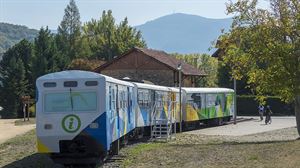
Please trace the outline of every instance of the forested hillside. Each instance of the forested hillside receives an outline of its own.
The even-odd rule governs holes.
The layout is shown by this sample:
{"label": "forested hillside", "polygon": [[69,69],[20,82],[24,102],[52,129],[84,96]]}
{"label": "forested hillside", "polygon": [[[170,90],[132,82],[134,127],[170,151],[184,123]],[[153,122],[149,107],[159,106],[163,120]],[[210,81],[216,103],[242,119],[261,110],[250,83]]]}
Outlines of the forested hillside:
{"label": "forested hillside", "polygon": [[206,18],[199,16],[180,13],[175,14],[167,15],[145,23],[145,24],[135,27],[142,32],[142,35],[147,44],[148,47],[166,51],[170,53],[180,53],[184,54],[195,53],[205,53],[212,54],[213,51],[207,50],[212,46],[212,42],[216,40],[222,34],[222,30],[228,31],[232,22],[232,18],[222,19],[212,19]]}
{"label": "forested hillside", "polygon": [[37,36],[38,32],[38,31],[34,29],[30,29],[25,26],[9,24],[7,23],[0,23],[0,57],[7,49],[11,47],[15,44],[19,42],[21,40],[25,38],[27,40],[31,41]]}

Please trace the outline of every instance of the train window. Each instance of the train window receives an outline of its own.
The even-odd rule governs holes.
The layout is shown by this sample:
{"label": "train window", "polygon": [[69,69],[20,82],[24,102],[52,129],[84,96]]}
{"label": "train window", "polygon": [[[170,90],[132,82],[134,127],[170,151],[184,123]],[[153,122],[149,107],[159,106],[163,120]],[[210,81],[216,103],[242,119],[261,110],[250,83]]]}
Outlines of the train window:
{"label": "train window", "polygon": [[73,96],[72,94],[73,104],[73,110],[76,111],[93,111],[97,110],[97,96],[96,92],[74,92]]}
{"label": "train window", "polygon": [[194,106],[195,106],[199,109],[201,109],[201,99],[202,101],[201,96],[199,93],[193,93],[191,96],[191,97],[193,100],[193,102]]}
{"label": "train window", "polygon": [[109,88],[109,110],[112,110],[112,90],[110,85]]}
{"label": "train window", "polygon": [[64,87],[77,87],[78,84],[77,81],[65,81],[64,83]]}
{"label": "train window", "polygon": [[63,92],[61,93],[49,93],[45,94],[44,104],[44,111],[47,112],[58,112],[77,111],[83,111],[81,112],[88,111],[96,111],[97,109],[97,96],[96,92]]}
{"label": "train window", "polygon": [[129,123],[131,123],[131,111],[132,113],[131,108],[130,110],[131,106],[131,100],[132,102],[131,98],[131,94],[129,90],[129,87],[127,87],[127,93],[128,91],[127,98],[127,102],[128,106],[126,106],[130,108],[128,108],[127,107],[128,118]]}
{"label": "train window", "polygon": [[85,84],[87,86],[97,86],[98,85],[98,81],[86,81]]}
{"label": "train window", "polygon": [[164,106],[163,105],[163,97],[162,93],[156,92],[155,91],[156,96],[155,94],[155,100],[158,107]]}
{"label": "train window", "polygon": [[112,88],[112,102],[111,100],[112,104],[112,109],[115,110],[116,108],[116,97],[114,88]]}
{"label": "train window", "polygon": [[43,86],[46,87],[56,87],[57,83],[56,85],[56,82],[47,82],[43,83]]}
{"label": "train window", "polygon": [[150,96],[148,91],[146,91],[144,97],[144,106],[148,107],[149,105],[149,100],[150,102],[149,96]]}
{"label": "train window", "polygon": [[138,102],[141,107],[143,104],[143,100],[144,94],[142,90],[139,90],[138,93]]}
{"label": "train window", "polygon": [[121,99],[123,106],[121,107],[125,109],[127,107],[127,103],[126,92],[124,91],[122,91],[121,94],[122,99]]}

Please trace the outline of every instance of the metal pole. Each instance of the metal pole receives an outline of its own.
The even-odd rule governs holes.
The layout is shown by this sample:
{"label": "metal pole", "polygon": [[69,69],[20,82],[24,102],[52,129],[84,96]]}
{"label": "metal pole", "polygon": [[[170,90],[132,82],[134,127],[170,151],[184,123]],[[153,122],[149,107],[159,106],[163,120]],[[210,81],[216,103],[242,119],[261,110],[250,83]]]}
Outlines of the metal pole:
{"label": "metal pole", "polygon": [[179,103],[180,117],[180,132],[182,132],[182,99],[181,90],[182,92],[181,85],[181,81],[182,83],[181,78],[181,69],[180,67],[179,74]]}
{"label": "metal pole", "polygon": [[236,84],[236,80],[234,77],[234,124],[236,124],[237,110],[237,102],[236,98],[237,94]]}
{"label": "metal pole", "polygon": [[29,107],[29,101],[26,105],[27,117],[27,121],[29,121],[29,113],[30,115],[29,110],[30,105]]}
{"label": "metal pole", "polygon": [[26,105],[23,101],[23,113],[24,123],[26,120]]}

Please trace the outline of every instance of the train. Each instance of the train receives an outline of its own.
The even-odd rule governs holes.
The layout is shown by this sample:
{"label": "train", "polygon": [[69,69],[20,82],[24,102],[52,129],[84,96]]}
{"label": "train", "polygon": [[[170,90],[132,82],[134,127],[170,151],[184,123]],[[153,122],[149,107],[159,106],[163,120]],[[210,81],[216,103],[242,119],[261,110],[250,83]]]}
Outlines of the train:
{"label": "train", "polygon": [[37,145],[38,152],[49,154],[54,161],[65,165],[86,163],[89,164],[95,164],[105,157],[110,154],[117,154],[121,145],[129,139],[134,139],[148,136],[153,137],[158,137],[154,127],[166,121],[172,125],[171,131],[174,132],[180,128],[183,129],[198,125],[201,123],[215,123],[220,124],[224,121],[228,121],[233,117],[234,105],[234,90],[225,88],[188,88],[182,87],[181,92],[178,88],[126,81],[117,79],[97,73],[77,70],[71,70],[47,74],[36,79],[36,123]]}

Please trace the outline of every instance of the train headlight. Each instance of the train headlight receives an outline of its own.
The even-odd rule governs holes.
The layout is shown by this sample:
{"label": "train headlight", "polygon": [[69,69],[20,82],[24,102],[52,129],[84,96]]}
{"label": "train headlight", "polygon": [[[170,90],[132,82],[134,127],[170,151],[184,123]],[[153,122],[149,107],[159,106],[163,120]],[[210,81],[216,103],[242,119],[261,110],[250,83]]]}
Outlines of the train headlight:
{"label": "train headlight", "polygon": [[52,124],[45,124],[44,126],[44,130],[45,129],[47,130],[52,129]]}
{"label": "train headlight", "polygon": [[99,128],[99,124],[97,123],[92,123],[88,126],[92,129],[96,129]]}

